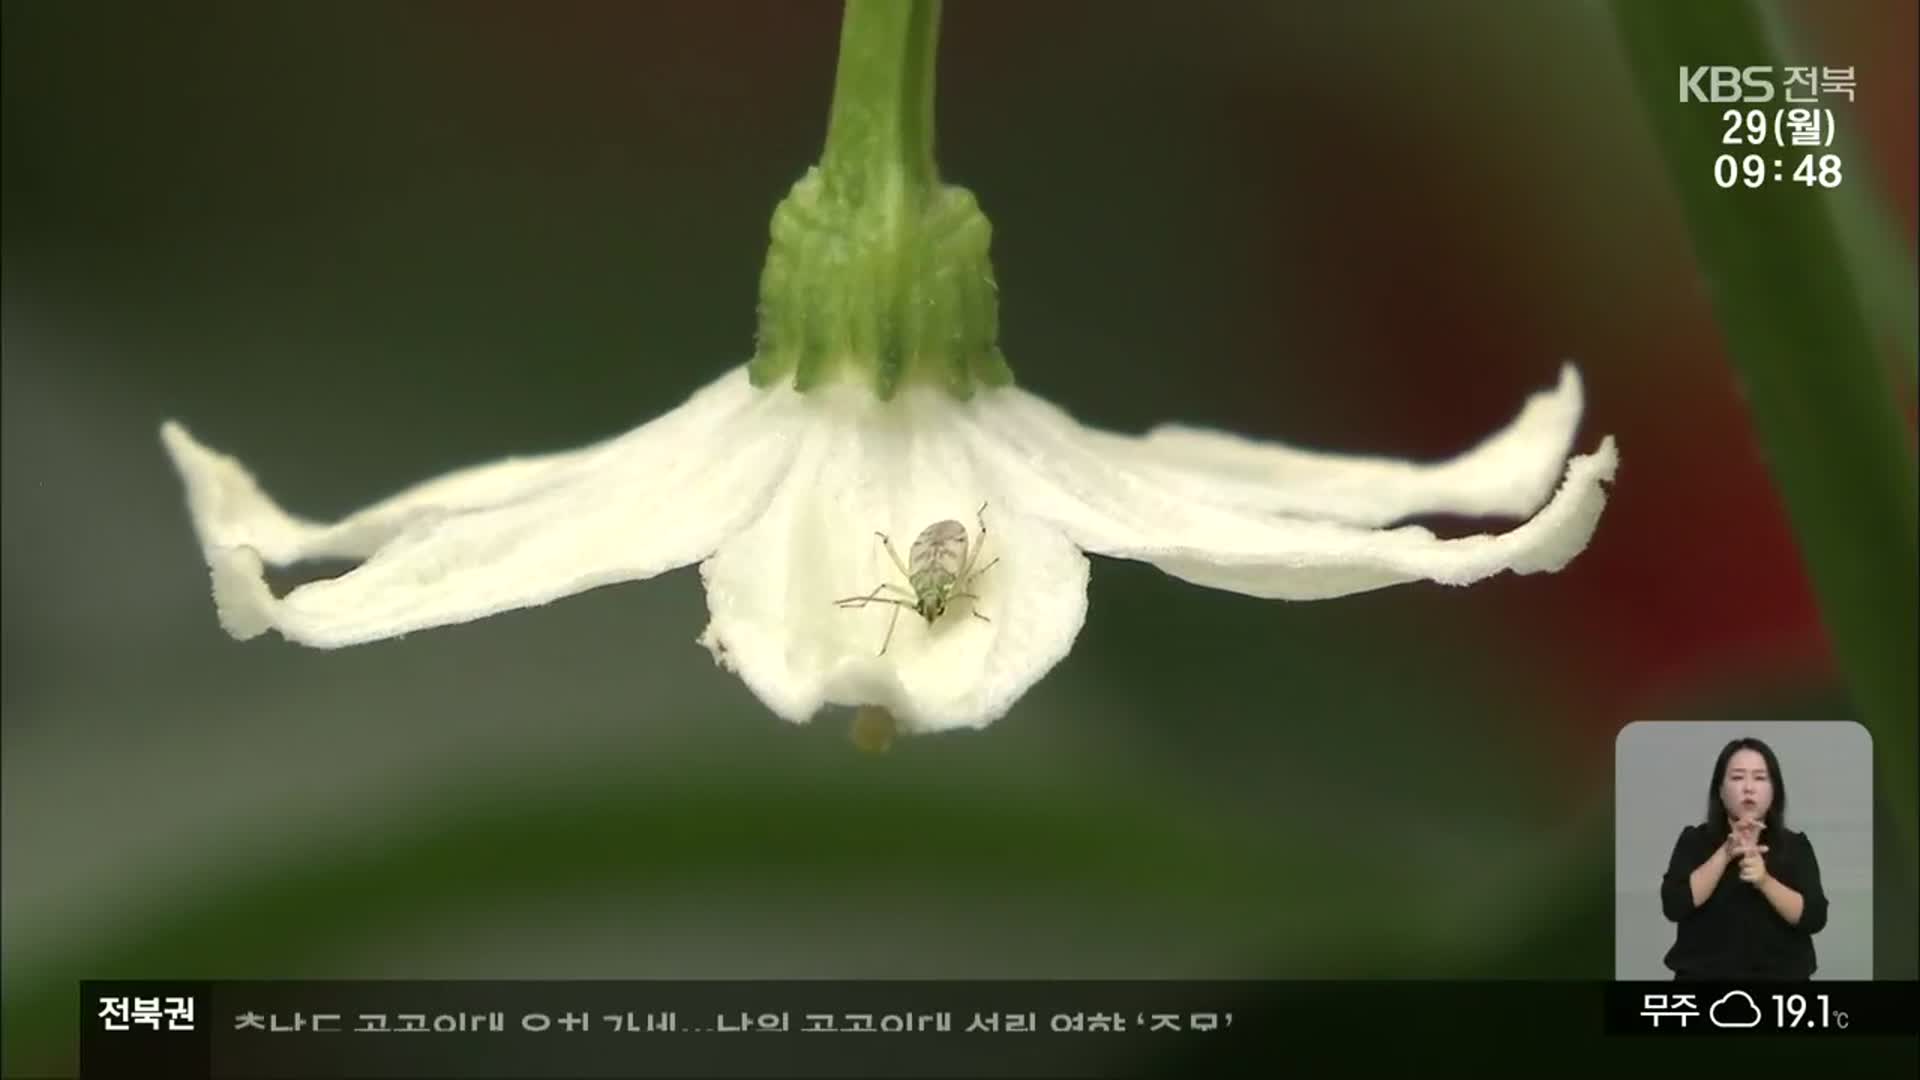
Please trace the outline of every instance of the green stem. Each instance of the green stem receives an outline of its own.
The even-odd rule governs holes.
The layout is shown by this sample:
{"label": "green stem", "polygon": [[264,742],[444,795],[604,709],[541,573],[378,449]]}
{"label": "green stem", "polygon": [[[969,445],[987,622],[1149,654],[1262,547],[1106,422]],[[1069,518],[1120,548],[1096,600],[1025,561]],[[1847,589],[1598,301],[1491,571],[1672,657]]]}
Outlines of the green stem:
{"label": "green stem", "polygon": [[846,0],[840,44],[840,54],[822,166],[829,195],[846,203],[860,203],[872,199],[923,194],[939,183],[934,154],[934,84],[941,0]]}
{"label": "green stem", "polygon": [[941,0],[847,0],[826,142],[820,165],[798,181],[773,214],[769,253],[762,272],[756,350],[748,371],[762,388],[788,379],[802,393],[847,377],[863,383],[885,401],[910,384],[930,385],[963,400],[979,386],[1005,385],[1013,377],[998,347],[998,292],[989,257],[991,227],[969,191],[940,182],[934,156],[934,83]]}
{"label": "green stem", "polygon": [[1914,766],[1920,693],[1912,664],[1920,643],[1916,470],[1895,376],[1876,351],[1855,279],[1822,192],[1794,182],[1720,188],[1713,179],[1714,159],[1739,149],[1721,146],[1724,105],[1679,99],[1680,69],[1704,64],[1784,66],[1771,51],[1763,19],[1747,5],[1617,0],[1612,8],[1635,82],[1679,200],[1762,446],[1797,537],[1842,674],[1874,739],[1879,792],[1886,802],[1909,879],[1916,874],[1920,819]]}

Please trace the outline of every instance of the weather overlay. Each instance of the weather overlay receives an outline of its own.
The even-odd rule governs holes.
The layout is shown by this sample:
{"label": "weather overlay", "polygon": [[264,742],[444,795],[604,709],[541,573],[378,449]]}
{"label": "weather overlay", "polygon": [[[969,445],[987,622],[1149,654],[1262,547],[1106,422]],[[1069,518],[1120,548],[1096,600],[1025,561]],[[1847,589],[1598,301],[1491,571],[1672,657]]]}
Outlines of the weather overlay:
{"label": "weather overlay", "polygon": [[1741,984],[1710,982],[1616,983],[1609,987],[1607,1025],[1609,1035],[1685,1036],[1714,1035],[1898,1035],[1911,1033],[1920,1008],[1912,982],[1852,981]]}

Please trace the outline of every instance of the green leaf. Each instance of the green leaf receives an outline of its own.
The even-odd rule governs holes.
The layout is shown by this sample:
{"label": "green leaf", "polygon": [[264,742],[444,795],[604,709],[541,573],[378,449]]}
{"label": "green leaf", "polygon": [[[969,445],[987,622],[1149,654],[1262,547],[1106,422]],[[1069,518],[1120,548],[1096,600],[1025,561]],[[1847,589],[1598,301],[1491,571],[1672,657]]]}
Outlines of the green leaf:
{"label": "green leaf", "polygon": [[1617,0],[1612,9],[1637,90],[1678,199],[1772,475],[1783,499],[1853,702],[1874,737],[1879,790],[1887,798],[1911,878],[1920,868],[1911,854],[1920,835],[1915,734],[1920,705],[1912,658],[1920,651],[1920,544],[1913,446],[1891,366],[1882,362],[1866,320],[1869,269],[1850,264],[1830,204],[1820,192],[1792,182],[1722,188],[1714,182],[1713,161],[1725,150],[1721,106],[1680,100],[1680,69],[1704,64],[1784,66],[1771,48],[1761,12],[1746,4]]}

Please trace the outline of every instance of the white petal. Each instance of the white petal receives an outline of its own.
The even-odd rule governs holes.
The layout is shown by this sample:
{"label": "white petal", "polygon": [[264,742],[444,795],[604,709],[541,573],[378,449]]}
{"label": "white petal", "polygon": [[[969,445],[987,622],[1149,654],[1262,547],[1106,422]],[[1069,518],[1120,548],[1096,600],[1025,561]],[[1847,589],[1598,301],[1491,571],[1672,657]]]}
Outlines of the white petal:
{"label": "white petal", "polygon": [[501,506],[563,485],[606,462],[626,457],[667,456],[707,431],[729,422],[760,402],[740,368],[699,389],[684,405],[630,432],[579,449],[548,454],[507,458],[463,469],[425,481],[334,523],[316,523],[283,512],[236,459],[202,446],[182,425],[170,420],[162,426],[162,441],[187,485],[190,511],[202,544],[211,547],[249,547],[270,565],[285,565],[312,558],[364,558],[411,526],[462,512]]}
{"label": "white petal", "polygon": [[1179,425],[1162,425],[1140,439],[1105,433],[1093,434],[1112,453],[1122,455],[1144,471],[1159,472],[1169,484],[1193,483],[1193,494],[1230,506],[1369,526],[1386,525],[1415,516],[1432,514],[1523,517],[1539,509],[1561,477],[1583,409],[1583,389],[1576,368],[1563,364],[1556,388],[1531,395],[1513,421],[1469,451],[1442,462],[1416,462],[1378,456],[1318,452],[1217,431]]}
{"label": "white petal", "polygon": [[1618,461],[1612,438],[1604,439],[1595,453],[1570,460],[1558,493],[1533,519],[1505,533],[1443,540],[1424,528],[1367,529],[1337,522],[1297,520],[1227,505],[1192,478],[1175,485],[1163,471],[1138,469],[1055,407],[1011,387],[980,395],[969,410],[981,456],[1015,508],[1052,521],[1089,552],[1147,561],[1184,580],[1261,597],[1295,599],[1328,598],[1421,579],[1455,585],[1469,584],[1505,570],[1524,574],[1558,570],[1587,545],[1596,525]]}
{"label": "white petal", "polygon": [[[1011,511],[984,482],[963,437],[954,428],[956,405],[935,392],[908,391],[886,406],[858,387],[815,389],[801,406],[813,413],[791,474],[759,521],[727,542],[702,566],[712,618],[701,641],[779,716],[803,723],[824,705],[875,705],[888,709],[906,732],[987,726],[1067,654],[1085,619],[1088,568],[1085,557],[1054,528]],[[959,520],[978,547],[976,511],[984,502],[987,536],[978,565],[1000,559],[973,584],[985,622],[972,616],[967,601],[956,601],[931,628],[916,612],[878,603],[854,610],[835,606],[838,598],[869,594],[883,581],[906,585],[874,533],[885,532],[904,561],[918,532],[938,520]]]}
{"label": "white petal", "polygon": [[[223,626],[239,639],[277,628],[288,639],[323,648],[355,644],[546,602],[599,586],[647,577],[700,560],[763,508],[792,451],[792,439],[767,412],[772,399],[748,385],[744,369],[737,369],[697,393],[679,408],[627,434],[582,450],[465,469],[417,486],[334,524],[316,524],[283,513],[235,460],[198,445],[179,424],[166,424],[162,437],[186,485],[195,527],[212,573],[216,606]],[[365,563],[339,577],[300,586],[277,600],[263,578],[262,556],[276,563],[332,555],[365,556]]]}

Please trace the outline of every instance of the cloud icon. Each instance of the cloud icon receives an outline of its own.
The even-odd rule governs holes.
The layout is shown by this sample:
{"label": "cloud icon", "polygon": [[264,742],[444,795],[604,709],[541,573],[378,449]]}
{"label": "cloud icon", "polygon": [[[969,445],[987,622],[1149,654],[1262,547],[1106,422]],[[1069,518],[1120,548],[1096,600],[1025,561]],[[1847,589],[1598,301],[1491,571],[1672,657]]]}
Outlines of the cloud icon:
{"label": "cloud icon", "polygon": [[[1752,997],[1741,989],[1728,992],[1714,1003],[1709,1010],[1709,1018],[1715,1026],[1725,1028],[1750,1028],[1758,1026],[1762,1018],[1761,1011]],[[1741,1004],[1731,1004],[1737,998]],[[1722,1007],[1727,1007],[1724,1016]]]}

